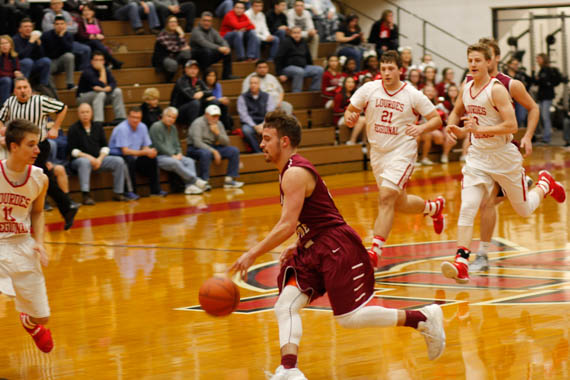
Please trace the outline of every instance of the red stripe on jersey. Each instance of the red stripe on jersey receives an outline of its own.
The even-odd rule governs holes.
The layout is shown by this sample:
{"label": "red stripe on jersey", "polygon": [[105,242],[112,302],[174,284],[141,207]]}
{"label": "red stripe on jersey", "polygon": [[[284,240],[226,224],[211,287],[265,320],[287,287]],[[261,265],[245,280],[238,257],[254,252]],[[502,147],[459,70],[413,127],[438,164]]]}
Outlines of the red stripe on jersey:
{"label": "red stripe on jersey", "polygon": [[390,95],[388,96],[392,97],[396,95],[400,92],[406,87],[407,83],[408,82],[404,82],[402,86],[394,93],[392,94],[388,91],[384,85],[384,81],[382,81],[382,84],[383,88],[387,95]]}
{"label": "red stripe on jersey", "polygon": [[30,165],[28,165],[28,173],[27,173],[25,181],[22,184],[18,185],[14,185],[7,176],[5,172],[4,166],[2,162],[3,161],[0,161],[0,165],[2,172],[3,175],[5,179],[12,187],[16,188],[21,187],[25,185],[29,179],[31,175],[32,166]]}
{"label": "red stripe on jersey", "polygon": [[[406,176],[411,166],[411,164],[409,164],[405,170],[404,174],[402,176],[398,182],[397,185],[400,186],[400,185]],[[407,181],[408,180],[404,181],[407,182]]]}
{"label": "red stripe on jersey", "polygon": [[490,78],[489,82],[474,96],[472,95],[471,91],[473,87],[472,85],[469,89],[469,94],[472,99],[476,99],[486,88],[492,81],[495,78]]}

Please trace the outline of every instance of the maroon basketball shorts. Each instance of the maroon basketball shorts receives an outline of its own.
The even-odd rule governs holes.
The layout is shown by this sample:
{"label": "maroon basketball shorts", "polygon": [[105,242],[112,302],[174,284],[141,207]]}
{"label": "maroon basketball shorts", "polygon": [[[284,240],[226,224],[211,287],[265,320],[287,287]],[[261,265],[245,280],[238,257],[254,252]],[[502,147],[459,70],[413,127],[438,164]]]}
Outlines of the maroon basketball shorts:
{"label": "maroon basketball shorts", "polygon": [[290,276],[295,275],[298,288],[310,296],[311,301],[328,293],[334,316],[338,316],[352,312],[368,302],[372,298],[374,290],[374,272],[367,253],[358,234],[348,225],[342,225],[327,230],[308,242],[302,247],[297,247],[296,253],[286,262],[282,266],[278,278],[279,292],[282,290]]}

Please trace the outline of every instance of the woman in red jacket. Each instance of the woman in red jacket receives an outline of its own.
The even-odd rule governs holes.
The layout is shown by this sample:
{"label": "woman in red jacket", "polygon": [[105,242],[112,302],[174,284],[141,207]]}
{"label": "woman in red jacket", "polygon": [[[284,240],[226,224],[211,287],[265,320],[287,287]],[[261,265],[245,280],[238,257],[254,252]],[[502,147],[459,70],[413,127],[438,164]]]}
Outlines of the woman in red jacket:
{"label": "woman in red jacket", "polygon": [[329,109],[333,107],[333,100],[336,94],[340,92],[342,87],[343,78],[347,75],[341,71],[341,69],[338,56],[333,55],[328,58],[327,63],[325,71],[323,75],[321,86],[321,95],[323,99],[323,105],[325,105],[325,108]]}

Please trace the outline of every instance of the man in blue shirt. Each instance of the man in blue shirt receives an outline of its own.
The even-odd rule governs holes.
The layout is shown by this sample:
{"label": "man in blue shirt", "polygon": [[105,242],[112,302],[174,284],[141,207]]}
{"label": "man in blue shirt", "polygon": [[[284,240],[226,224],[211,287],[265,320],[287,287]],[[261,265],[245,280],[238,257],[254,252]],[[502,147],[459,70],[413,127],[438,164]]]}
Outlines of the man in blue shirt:
{"label": "man in blue shirt", "polygon": [[127,164],[133,187],[136,193],[136,172],[149,177],[151,194],[157,196],[166,196],[167,192],[161,190],[160,186],[157,159],[157,153],[156,149],[150,147],[152,143],[149,135],[147,126],[141,122],[142,116],[142,110],[138,107],[132,107],[128,112],[127,119],[116,126],[113,130],[109,143],[110,153],[113,155],[122,156]]}

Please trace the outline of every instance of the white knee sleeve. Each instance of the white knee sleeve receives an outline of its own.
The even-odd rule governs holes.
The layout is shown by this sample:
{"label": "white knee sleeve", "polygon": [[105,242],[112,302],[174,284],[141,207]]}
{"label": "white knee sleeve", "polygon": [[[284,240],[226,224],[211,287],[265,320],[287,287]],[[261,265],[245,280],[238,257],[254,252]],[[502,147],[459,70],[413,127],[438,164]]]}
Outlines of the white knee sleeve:
{"label": "white knee sleeve", "polygon": [[519,215],[523,217],[527,217],[531,215],[536,209],[539,205],[541,200],[540,195],[534,191],[530,191],[527,196],[527,201],[525,202],[516,203],[510,202],[513,208]]}
{"label": "white knee sleeve", "polygon": [[476,215],[479,208],[485,195],[485,189],[481,184],[476,186],[471,186],[463,188],[461,194],[461,205],[460,214],[458,220],[458,226],[464,226],[468,227],[473,226]]}
{"label": "white knee sleeve", "polygon": [[337,322],[343,327],[348,328],[381,327],[389,327],[397,325],[397,309],[390,309],[378,306],[369,306],[367,307],[363,307],[354,312],[347,315],[340,316],[336,318]]}
{"label": "white knee sleeve", "polygon": [[299,345],[302,334],[302,324],[299,312],[308,302],[309,298],[306,294],[302,293],[296,286],[289,285],[284,287],[274,307],[274,311],[277,318],[279,330],[280,347],[282,347],[286,344],[292,344]]}

